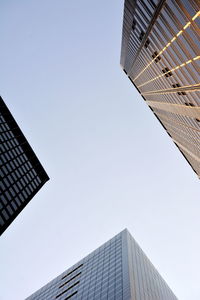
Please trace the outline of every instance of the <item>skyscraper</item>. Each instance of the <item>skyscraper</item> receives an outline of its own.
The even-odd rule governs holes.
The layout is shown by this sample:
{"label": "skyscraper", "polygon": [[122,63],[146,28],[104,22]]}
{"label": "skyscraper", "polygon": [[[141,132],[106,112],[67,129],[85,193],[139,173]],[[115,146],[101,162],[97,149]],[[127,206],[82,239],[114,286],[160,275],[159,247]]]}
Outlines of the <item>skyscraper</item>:
{"label": "skyscraper", "polygon": [[2,98],[0,96],[0,171],[0,234],[2,234],[5,230],[33,197],[40,189],[49,178],[22,132],[13,117]]}
{"label": "skyscraper", "polygon": [[200,1],[194,0],[125,0],[122,38],[121,57],[121,64],[122,68],[162,125],[193,169],[198,176],[200,176],[200,80],[199,74],[200,44]]}
{"label": "skyscraper", "polygon": [[129,232],[125,229],[120,233],[107,242],[87,256],[26,299],[29,300],[53,300],[51,299],[64,300],[113,300],[178,300],[138,245]]}

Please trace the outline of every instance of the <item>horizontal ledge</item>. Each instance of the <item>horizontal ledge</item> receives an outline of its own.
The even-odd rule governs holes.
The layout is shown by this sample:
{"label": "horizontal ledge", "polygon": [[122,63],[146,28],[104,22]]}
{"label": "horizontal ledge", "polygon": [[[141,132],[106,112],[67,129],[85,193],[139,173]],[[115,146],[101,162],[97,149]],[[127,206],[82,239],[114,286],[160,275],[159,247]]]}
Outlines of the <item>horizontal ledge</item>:
{"label": "horizontal ledge", "polygon": [[166,123],[171,125],[172,124],[177,124],[173,126],[178,126],[176,125],[180,126],[177,128],[181,127],[185,127],[189,129],[193,130],[197,132],[200,132],[200,129],[194,128],[196,127],[189,126],[188,124],[176,121],[175,120],[170,118],[171,117],[168,117],[161,113],[155,112],[155,113],[161,121],[162,122],[166,122]]}
{"label": "horizontal ledge", "polygon": [[197,161],[200,162],[200,157],[199,157],[193,153],[188,149],[180,143],[174,139],[173,138],[174,143],[178,145],[178,147],[185,151],[187,154]]}
{"label": "horizontal ledge", "polygon": [[194,107],[186,106],[183,104],[176,104],[166,103],[155,101],[149,101],[147,100],[146,102],[150,107],[159,109],[176,114],[200,119],[200,107]]}
{"label": "horizontal ledge", "polygon": [[174,88],[165,89],[161,90],[156,90],[148,91],[141,94],[144,95],[164,94],[172,93],[185,92],[192,92],[199,91],[200,89],[200,83],[193,85],[185,86]]}

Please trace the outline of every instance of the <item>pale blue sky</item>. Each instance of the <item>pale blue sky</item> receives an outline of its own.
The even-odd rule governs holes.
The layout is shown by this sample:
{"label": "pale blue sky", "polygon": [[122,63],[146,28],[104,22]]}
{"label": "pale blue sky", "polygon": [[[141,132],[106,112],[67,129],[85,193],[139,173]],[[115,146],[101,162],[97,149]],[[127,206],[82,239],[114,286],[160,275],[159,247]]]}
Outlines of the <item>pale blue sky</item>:
{"label": "pale blue sky", "polygon": [[199,180],[127,78],[119,66],[122,22],[123,0],[82,1],[54,0],[0,0],[0,30],[1,42],[0,65],[0,92],[51,179],[40,191],[1,237],[1,300],[21,300],[25,298],[127,226],[142,248],[180,300],[200,300],[199,271],[200,267],[199,214],[200,207]]}

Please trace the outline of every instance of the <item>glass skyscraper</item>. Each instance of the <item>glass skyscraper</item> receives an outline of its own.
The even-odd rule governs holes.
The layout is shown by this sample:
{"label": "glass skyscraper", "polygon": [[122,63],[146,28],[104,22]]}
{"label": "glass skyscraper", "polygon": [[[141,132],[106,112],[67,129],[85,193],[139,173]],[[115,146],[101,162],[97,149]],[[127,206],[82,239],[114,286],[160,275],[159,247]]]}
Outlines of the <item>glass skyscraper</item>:
{"label": "glass skyscraper", "polygon": [[193,169],[198,176],[200,176],[200,74],[200,1],[196,0],[125,0],[122,38],[121,57],[121,64],[122,68],[162,125]]}
{"label": "glass skyscraper", "polygon": [[49,178],[35,154],[13,117],[2,98],[0,96],[0,236],[16,217],[40,189]]}
{"label": "glass skyscraper", "polygon": [[122,300],[178,300],[141,249],[127,230],[125,229],[110,240],[97,249],[43,287],[25,300],[50,300],[54,299],[61,300]]}

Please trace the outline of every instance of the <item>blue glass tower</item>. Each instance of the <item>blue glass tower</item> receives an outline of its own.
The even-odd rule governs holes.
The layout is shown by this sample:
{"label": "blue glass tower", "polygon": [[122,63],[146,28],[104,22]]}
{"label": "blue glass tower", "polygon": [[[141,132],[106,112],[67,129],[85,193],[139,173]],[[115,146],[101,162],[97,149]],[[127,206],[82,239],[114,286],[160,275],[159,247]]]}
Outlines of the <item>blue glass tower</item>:
{"label": "blue glass tower", "polygon": [[125,229],[117,235],[70,268],[26,299],[29,300],[48,300],[52,299],[65,300],[69,299],[74,300],[128,300],[178,300],[138,245],[129,232]]}

